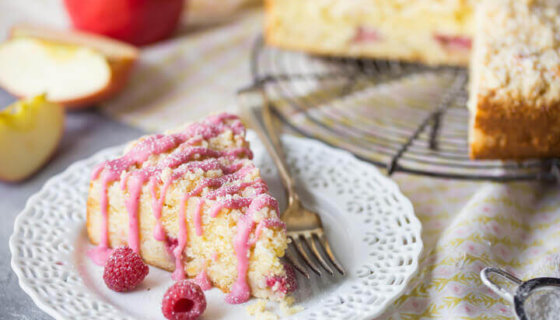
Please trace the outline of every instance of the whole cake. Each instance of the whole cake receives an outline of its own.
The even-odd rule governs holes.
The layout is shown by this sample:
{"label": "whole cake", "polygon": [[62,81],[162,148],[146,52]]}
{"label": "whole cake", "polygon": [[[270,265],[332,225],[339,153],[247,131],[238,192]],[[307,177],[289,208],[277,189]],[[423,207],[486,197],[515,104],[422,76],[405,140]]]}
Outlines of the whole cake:
{"label": "whole cake", "polygon": [[98,246],[88,253],[97,264],[104,264],[112,248],[126,244],[148,263],[173,272],[173,279],[192,277],[204,288],[215,286],[228,293],[226,301],[230,303],[242,303],[251,296],[279,300],[294,289],[293,280],[289,278],[281,259],[287,246],[285,224],[280,220],[277,201],[267,193],[268,188],[251,160],[252,154],[245,136],[245,128],[237,116],[226,114],[219,114],[171,132],[144,137],[130,144],[121,157],[104,162],[97,166],[92,175],[87,204],[87,228],[89,239]]}
{"label": "whole cake", "polygon": [[560,1],[553,0],[299,0],[266,0],[266,28],[265,37],[268,44],[290,49],[302,50],[317,54],[403,60],[430,64],[467,65],[470,59],[471,76],[469,108],[471,115],[469,139],[471,157],[477,159],[517,159],[560,156],[560,28]]}

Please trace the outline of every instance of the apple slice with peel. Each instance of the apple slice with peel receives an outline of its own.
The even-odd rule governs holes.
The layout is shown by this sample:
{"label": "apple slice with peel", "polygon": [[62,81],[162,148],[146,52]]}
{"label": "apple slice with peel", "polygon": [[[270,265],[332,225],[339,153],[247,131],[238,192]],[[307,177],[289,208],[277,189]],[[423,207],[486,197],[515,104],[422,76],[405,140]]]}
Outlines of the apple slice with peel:
{"label": "apple slice with peel", "polygon": [[0,111],[0,157],[0,180],[13,182],[20,181],[30,176],[44,165],[57,148],[64,130],[64,109],[61,105],[47,101],[43,94],[34,98],[17,102]]}
{"label": "apple slice with peel", "polygon": [[12,29],[11,38],[7,41],[0,45],[0,85],[9,92],[19,97],[30,97],[39,94],[46,93],[49,100],[74,108],[89,106],[108,98],[123,88],[127,81],[129,74],[138,55],[138,50],[134,47],[127,44],[100,36],[79,32],[59,31],[29,26],[17,26]]}

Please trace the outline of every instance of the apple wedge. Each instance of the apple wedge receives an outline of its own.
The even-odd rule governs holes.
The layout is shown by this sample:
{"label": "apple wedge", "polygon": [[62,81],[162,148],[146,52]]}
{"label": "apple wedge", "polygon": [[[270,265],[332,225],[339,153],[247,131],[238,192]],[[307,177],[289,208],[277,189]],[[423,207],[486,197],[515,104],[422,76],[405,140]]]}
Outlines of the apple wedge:
{"label": "apple wedge", "polygon": [[13,182],[20,181],[30,176],[44,165],[57,148],[64,130],[64,109],[61,105],[46,101],[44,94],[34,98],[17,102],[0,111],[0,157],[0,180]]}
{"label": "apple wedge", "polygon": [[9,40],[0,45],[0,84],[4,89],[18,97],[31,97],[39,94],[46,93],[49,100],[71,108],[87,107],[106,99],[115,94],[125,86],[131,70],[138,55],[138,50],[134,47],[127,44],[100,36],[79,32],[58,31],[30,26],[17,26],[12,29],[11,36]]}

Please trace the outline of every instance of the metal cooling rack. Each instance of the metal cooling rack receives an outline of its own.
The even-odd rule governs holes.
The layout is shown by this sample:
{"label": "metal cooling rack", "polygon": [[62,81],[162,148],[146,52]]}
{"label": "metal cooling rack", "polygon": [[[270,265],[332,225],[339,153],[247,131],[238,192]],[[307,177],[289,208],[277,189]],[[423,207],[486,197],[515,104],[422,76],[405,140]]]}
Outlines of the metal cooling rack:
{"label": "metal cooling rack", "polygon": [[321,140],[331,145],[348,150],[360,158],[386,169],[389,174],[400,172],[454,179],[503,181],[526,180],[560,181],[559,159],[529,160],[521,162],[505,161],[472,161],[468,155],[468,111],[466,107],[468,74],[465,69],[453,67],[432,67],[394,61],[315,57],[302,53],[286,51],[266,46],[260,36],[254,44],[251,62],[254,85],[264,87],[276,114],[290,127],[302,135]]}

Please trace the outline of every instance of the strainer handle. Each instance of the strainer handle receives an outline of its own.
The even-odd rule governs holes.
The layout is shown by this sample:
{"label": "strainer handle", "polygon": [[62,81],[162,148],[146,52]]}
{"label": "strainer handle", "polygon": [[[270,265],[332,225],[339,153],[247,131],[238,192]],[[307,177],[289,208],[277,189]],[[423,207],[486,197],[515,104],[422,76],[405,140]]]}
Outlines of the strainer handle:
{"label": "strainer handle", "polygon": [[523,283],[522,281],[513,275],[499,268],[493,267],[486,267],[481,271],[480,275],[483,283],[497,294],[512,303],[514,302],[514,297],[512,293],[501,286],[497,283],[491,280],[490,275],[494,274],[514,284],[516,288]]}

